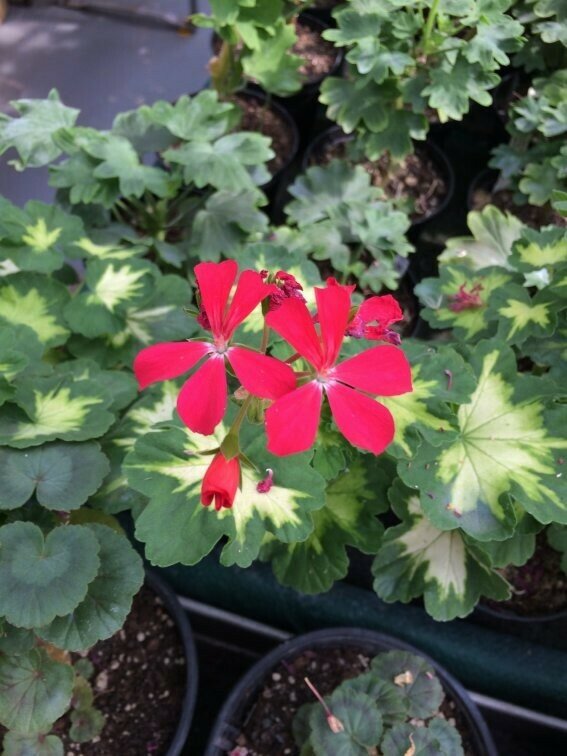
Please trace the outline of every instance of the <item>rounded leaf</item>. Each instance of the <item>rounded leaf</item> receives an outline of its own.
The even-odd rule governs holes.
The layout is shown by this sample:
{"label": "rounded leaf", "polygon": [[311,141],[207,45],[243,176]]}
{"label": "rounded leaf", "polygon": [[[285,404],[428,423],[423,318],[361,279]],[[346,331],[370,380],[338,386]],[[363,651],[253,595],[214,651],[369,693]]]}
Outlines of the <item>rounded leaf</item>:
{"label": "rounded leaf", "polygon": [[50,622],[56,617],[71,613],[86,596],[89,583],[95,578],[99,567],[99,543],[93,532],[88,527],[76,525],[56,527],[46,537],[38,526],[28,522],[16,522],[0,527],[0,606],[4,615],[9,622],[17,627],[31,628],[40,627]]}
{"label": "rounded leaf", "polygon": [[85,503],[89,497],[96,492],[110,468],[109,462],[97,443],[72,444],[54,443],[25,451],[5,448],[0,448],[0,509],[13,509],[26,503],[34,493],[38,502],[49,509],[64,510],[74,509]]}
{"label": "rounded leaf", "polygon": [[43,649],[35,648],[25,655],[0,656],[0,723],[9,729],[26,735],[47,732],[54,722],[66,712],[71,702],[74,674],[70,665],[54,661]]}
{"label": "rounded leaf", "polygon": [[126,538],[105,525],[91,524],[86,527],[95,535],[100,547],[99,554],[100,566],[96,578],[89,584],[86,597],[72,612],[62,617],[57,617],[47,626],[38,631],[40,637],[58,647],[73,651],[86,650],[99,641],[110,637],[121,628],[131,608],[133,597],[141,587],[144,579],[143,562]]}
{"label": "rounded leaf", "polygon": [[4,736],[3,745],[3,756],[63,756],[64,753],[63,744],[59,737],[55,735],[50,735],[46,736],[42,734],[34,735],[23,735],[13,732],[9,732]]}
{"label": "rounded leaf", "polygon": [[444,698],[443,688],[432,666],[423,658],[406,651],[392,651],[380,654],[373,659],[371,667],[373,674],[398,686],[403,693],[406,700],[408,715],[412,717],[426,718],[434,715],[438,710]]}

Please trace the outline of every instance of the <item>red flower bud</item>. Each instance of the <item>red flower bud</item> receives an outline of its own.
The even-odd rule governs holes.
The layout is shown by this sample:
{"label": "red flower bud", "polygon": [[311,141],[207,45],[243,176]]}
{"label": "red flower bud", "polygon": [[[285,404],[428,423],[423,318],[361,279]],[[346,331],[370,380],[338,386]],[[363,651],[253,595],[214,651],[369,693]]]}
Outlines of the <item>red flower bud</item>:
{"label": "red flower bud", "polygon": [[207,470],[203,479],[201,491],[201,503],[205,506],[209,506],[214,500],[215,508],[218,512],[222,508],[231,508],[240,482],[240,464],[237,456],[227,460],[222,453],[218,452],[213,459]]}

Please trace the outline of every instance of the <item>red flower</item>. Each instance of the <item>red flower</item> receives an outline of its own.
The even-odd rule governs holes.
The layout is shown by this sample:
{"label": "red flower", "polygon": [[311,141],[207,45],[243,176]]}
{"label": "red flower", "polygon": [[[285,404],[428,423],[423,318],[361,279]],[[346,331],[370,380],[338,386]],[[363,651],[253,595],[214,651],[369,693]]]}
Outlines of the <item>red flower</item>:
{"label": "red flower", "polygon": [[213,459],[204,476],[201,491],[201,503],[205,506],[209,506],[214,500],[215,508],[218,512],[222,508],[231,508],[240,482],[241,473],[239,460],[237,455],[228,461],[219,450]]}
{"label": "red flower", "polygon": [[384,295],[371,297],[362,303],[354,317],[349,324],[346,331],[346,335],[356,338],[364,338],[372,340],[384,340],[396,345],[400,344],[400,335],[389,328],[390,324],[403,320],[403,313],[396,299],[391,295]]}
{"label": "red flower", "polygon": [[323,393],[327,396],[333,417],[340,431],[352,445],[380,454],[394,438],[394,421],[388,409],[374,400],[369,395],[399,395],[412,390],[410,366],[403,352],[394,346],[387,345],[377,346],[337,364],[350,313],[350,295],[353,288],[329,282],[325,289],[315,288],[320,334],[316,331],[312,317],[304,303],[296,299],[287,299],[275,310],[268,313],[266,319],[268,325],[284,338],[314,368],[314,377],[305,384],[276,400],[266,411],[266,428],[268,439],[268,450],[277,455],[285,455],[305,451],[313,445],[319,424]]}
{"label": "red flower", "polygon": [[480,295],[480,293],[483,289],[482,284],[478,283],[471,288],[470,292],[466,292],[466,284],[462,284],[459,288],[456,294],[449,295],[449,309],[454,312],[460,312],[467,309],[472,309],[480,307],[483,305]]}
{"label": "red flower", "polygon": [[182,420],[192,431],[207,435],[211,434],[224,415],[227,407],[227,386],[225,359],[229,362],[238,380],[250,394],[266,399],[276,399],[295,388],[296,382],[293,370],[281,361],[244,347],[228,346],[236,329],[264,298],[273,293],[273,286],[264,283],[260,274],[249,269],[241,273],[230,303],[230,294],[236,279],[238,268],[236,261],[229,260],[221,263],[204,262],[197,265],[195,271],[201,297],[201,313],[198,319],[201,324],[206,323],[212,332],[213,342],[193,341],[159,343],[143,349],[134,360],[134,371],[141,389],[157,381],[175,378],[190,370],[202,359],[206,358],[203,363],[184,384],[177,399],[177,410]]}

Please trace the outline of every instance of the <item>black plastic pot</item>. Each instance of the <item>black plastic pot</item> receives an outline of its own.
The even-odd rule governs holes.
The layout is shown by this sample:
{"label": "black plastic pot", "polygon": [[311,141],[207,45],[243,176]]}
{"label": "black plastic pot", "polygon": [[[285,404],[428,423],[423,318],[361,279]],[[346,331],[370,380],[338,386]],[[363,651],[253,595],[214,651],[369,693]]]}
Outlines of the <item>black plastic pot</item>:
{"label": "black plastic pot", "polygon": [[232,691],[219,713],[204,756],[222,756],[233,748],[244,718],[258,696],[266,679],[274,668],[283,660],[292,660],[307,649],[337,647],[355,647],[370,655],[395,649],[405,650],[423,657],[434,667],[446,693],[454,702],[468,725],[475,756],[498,756],[495,747],[487,727],[478,709],[460,683],[434,661],[413,647],[390,636],[356,628],[338,628],[318,631],[297,637],[281,645],[253,666]]}
{"label": "black plastic pot", "polygon": [[[445,180],[447,187],[446,195],[438,207],[428,214],[411,221],[410,232],[418,228],[438,217],[446,208],[450,202],[454,193],[455,179],[453,168],[444,151],[436,143],[429,139],[424,142],[414,142],[416,150],[424,150],[440,170]],[[339,127],[333,126],[317,136],[306,149],[302,163],[302,170],[305,171],[317,158],[326,144],[338,144],[352,141],[355,137],[344,133]]]}
{"label": "black plastic pot", "polygon": [[527,616],[519,615],[504,608],[494,608],[481,602],[476,608],[471,618],[473,622],[500,632],[510,634],[528,641],[564,651],[567,651],[567,610],[541,615]]}
{"label": "black plastic pot", "polygon": [[467,207],[469,211],[474,209],[474,196],[477,191],[481,189],[490,193],[493,189],[499,177],[499,173],[496,169],[486,168],[481,171],[472,179],[467,192]]}
{"label": "black plastic pot", "polygon": [[186,688],[181,711],[180,720],[172,741],[165,756],[181,756],[185,748],[194,711],[198,685],[198,672],[197,657],[193,635],[187,616],[172,589],[152,571],[146,569],[146,583],[161,599],[174,622],[182,642],[186,661]]}

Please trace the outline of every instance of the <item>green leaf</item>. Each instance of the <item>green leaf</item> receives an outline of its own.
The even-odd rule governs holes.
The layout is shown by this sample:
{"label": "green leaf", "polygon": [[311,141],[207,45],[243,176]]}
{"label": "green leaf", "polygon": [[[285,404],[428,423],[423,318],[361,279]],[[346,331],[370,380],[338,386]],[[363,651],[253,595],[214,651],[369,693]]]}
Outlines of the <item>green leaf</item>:
{"label": "green leaf", "polygon": [[[488,557],[492,565],[497,568],[503,568],[511,565],[520,566],[526,563],[534,553],[536,544],[536,537],[534,532],[522,533],[518,528],[511,538],[501,541],[480,542],[478,546]],[[501,596],[496,598],[501,601]]]}
{"label": "green leaf", "polygon": [[30,328],[45,347],[57,346],[65,343],[69,334],[62,311],[69,298],[66,288],[58,282],[38,274],[17,273],[0,279],[0,324],[23,326]]}
{"label": "green leaf", "polygon": [[9,729],[26,736],[44,733],[50,729],[54,722],[68,710],[71,700],[74,674],[71,665],[53,661],[44,649],[33,649],[25,655],[12,656],[0,655],[0,722]]}
{"label": "green leaf", "polygon": [[55,735],[23,735],[13,732],[7,732],[4,737],[3,742],[3,756],[64,756],[63,744],[59,737]]}
{"label": "green leaf", "polygon": [[13,509],[26,503],[34,493],[38,502],[49,509],[60,510],[74,509],[85,503],[89,497],[97,491],[109,469],[109,463],[98,444],[92,442],[80,444],[53,443],[25,451],[0,448],[0,509]]}
{"label": "green leaf", "polygon": [[212,89],[204,89],[194,97],[182,96],[173,104],[160,101],[149,107],[145,106],[134,112],[147,113],[149,121],[164,127],[176,138],[172,141],[190,141],[194,140],[205,141],[212,141],[235,129],[240,119],[240,112],[237,106],[230,102],[220,101],[217,92]]}
{"label": "green leaf", "polygon": [[335,733],[329,726],[325,710],[322,706],[315,707],[310,714],[309,723],[311,730],[310,742],[316,756],[367,756],[369,749],[379,744],[383,730],[382,717],[371,697],[361,692],[353,692],[339,687],[326,700],[332,714],[342,723],[344,730]]}
{"label": "green leaf", "polygon": [[498,323],[497,336],[510,345],[520,345],[529,337],[544,338],[552,335],[557,325],[556,304],[554,297],[547,291],[540,291],[532,298],[523,286],[511,284],[504,288],[493,292],[489,304]]}
{"label": "green leaf", "polygon": [[521,236],[514,245],[511,261],[516,270],[526,273],[539,270],[543,268],[552,272],[567,262],[567,232],[559,227],[549,227],[539,231],[525,227]]}
{"label": "green leaf", "polygon": [[265,232],[268,224],[267,217],[257,208],[258,200],[258,191],[231,192],[219,190],[205,202],[205,207],[196,213],[188,248],[191,256],[206,260],[218,261],[221,256],[233,256],[239,246],[253,234]]}
{"label": "green leaf", "polygon": [[15,655],[26,653],[35,646],[35,637],[33,632],[23,629],[14,627],[0,618],[0,654]]}
{"label": "green leaf", "polygon": [[131,608],[133,598],[143,584],[144,576],[142,560],[129,543],[125,536],[117,533],[105,525],[91,524],[86,526],[98,540],[100,565],[96,576],[89,585],[86,596],[68,615],[56,617],[50,624],[38,630],[39,637],[57,647],[73,651],[85,651],[101,640],[109,638],[121,628]]}
{"label": "green leaf", "polygon": [[[229,537],[220,557],[223,564],[247,567],[258,555],[265,533],[273,533],[280,541],[289,542],[304,540],[312,530],[311,512],[324,504],[324,480],[309,465],[309,455],[297,455],[292,458],[275,458],[265,451],[265,441],[258,433],[255,425],[251,443],[245,445],[243,451],[261,472],[242,466],[242,487],[237,493],[232,509],[225,509],[219,512],[204,507],[200,502],[200,489],[203,476],[212,458],[211,454],[202,456],[203,452],[217,448],[224,435],[220,425],[214,437],[203,437],[180,428],[158,430],[138,440],[133,451],[126,458],[124,467],[130,486],[151,499],[136,520],[136,537],[146,543],[146,553],[152,563],[164,566],[176,563],[195,564],[208,553],[223,535]],[[268,467],[273,470],[274,484],[268,493],[260,493],[255,489]],[[163,528],[167,525],[168,536],[164,536]]]}
{"label": "green leaf", "polygon": [[87,743],[99,736],[103,729],[105,724],[105,716],[94,707],[75,710],[70,714],[71,726],[69,729],[69,736],[74,742],[81,743]]}
{"label": "green leaf", "polygon": [[[455,338],[469,341],[494,335],[496,329],[488,305],[489,299],[493,292],[506,286],[515,279],[513,275],[498,267],[485,268],[472,274],[468,267],[453,264],[441,266],[439,279],[425,279],[413,289],[424,306],[421,316],[435,328],[453,328]],[[478,299],[478,305],[471,305],[459,310],[455,299],[462,290],[469,295],[476,288]]]}
{"label": "green leaf", "polygon": [[448,346],[436,346],[431,343],[404,341],[403,348],[412,366],[412,379],[413,391],[403,395],[394,397],[380,397],[380,403],[387,407],[394,417],[396,429],[393,444],[388,449],[394,456],[411,456],[415,451],[420,441],[417,431],[433,444],[443,443],[448,435],[454,434],[454,414],[447,404],[460,404],[466,401],[474,390],[476,384],[474,376],[470,368],[456,351]]}
{"label": "green leaf", "polygon": [[194,183],[199,189],[209,185],[219,189],[230,191],[254,191],[256,186],[262,185],[270,179],[270,175],[264,164],[274,156],[268,137],[250,132],[238,132],[224,136],[213,142],[196,140],[168,150],[162,156],[170,163],[183,166],[183,177],[187,184]]}
{"label": "green leaf", "polygon": [[491,569],[488,559],[457,530],[443,532],[430,523],[424,515],[417,495],[397,483],[392,490],[391,495],[395,513],[403,523],[388,529],[384,536],[380,550],[373,563],[374,589],[380,598],[388,602],[401,601],[406,603],[423,595],[426,610],[435,620],[444,621],[469,615],[481,596],[504,601],[509,595],[506,581]]}
{"label": "green leaf", "polygon": [[67,441],[83,441],[101,436],[110,426],[114,420],[114,415],[107,409],[113,400],[100,384],[90,380],[77,380],[72,376],[56,376],[41,378],[30,377],[19,381],[15,396],[16,406],[5,407],[0,414],[0,443],[16,448],[25,448],[38,445],[56,439]]}
{"label": "green leaf", "polygon": [[375,675],[397,685],[404,697],[406,703],[408,716],[423,719],[434,715],[438,710],[444,699],[443,689],[433,667],[423,658],[407,651],[388,651],[380,654],[373,659],[371,665],[371,671]]}
{"label": "green leaf", "polygon": [[512,269],[510,258],[514,244],[523,234],[525,227],[519,219],[509,213],[504,213],[495,207],[488,204],[481,212],[473,211],[468,214],[467,223],[473,237],[456,237],[449,240],[444,251],[438,258],[441,264],[454,263],[467,266],[475,271],[492,266],[497,266],[504,269]]}
{"label": "green leaf", "polygon": [[380,678],[372,672],[368,672],[343,682],[340,687],[346,691],[356,691],[364,693],[372,698],[383,719],[385,725],[389,726],[407,720],[407,706],[405,694],[400,687],[392,682]]}
{"label": "green leaf", "polygon": [[561,568],[567,575],[567,527],[554,523],[547,529],[546,534],[549,545],[557,551],[561,553]]}
{"label": "green leaf", "polygon": [[351,466],[348,471],[328,485],[325,498],[325,506],[312,514],[314,529],[307,539],[299,543],[283,544],[272,538],[262,552],[262,558],[270,559],[276,577],[281,584],[291,586],[304,593],[311,594],[324,592],[330,589],[334,581],[346,577],[349,562],[346,550],[347,545],[353,546],[365,553],[375,553],[378,548],[383,529],[375,514],[384,510],[384,504],[376,495],[370,480],[369,472],[360,461]]}
{"label": "green leaf", "polygon": [[390,81],[378,84],[369,77],[355,79],[341,78],[329,76],[322,83],[319,101],[323,104],[328,106],[326,113],[329,119],[339,124],[345,133],[351,133],[357,129],[366,129],[371,132],[377,133],[387,127],[390,112],[394,109],[394,104],[400,94],[397,86]]}
{"label": "green leaf", "polygon": [[300,56],[293,54],[292,49],[296,41],[295,24],[289,23],[282,17],[272,27],[269,34],[263,34],[257,49],[249,49],[241,58],[244,74],[250,79],[256,82],[268,93],[284,97],[292,94],[301,88],[302,80],[299,70],[304,61]]}
{"label": "green leaf", "polygon": [[8,161],[18,170],[23,170],[27,167],[38,167],[48,164],[60,155],[61,151],[53,141],[52,136],[60,128],[73,126],[79,114],[79,110],[64,106],[61,102],[57,90],[52,89],[46,99],[24,99],[9,103],[19,114],[15,117],[0,113],[0,155],[10,148],[17,150],[19,159]]}
{"label": "green leaf", "polygon": [[88,289],[72,299],[65,309],[65,317],[73,330],[90,338],[117,332],[124,323],[126,309],[133,306],[148,297],[154,278],[154,267],[145,261],[133,260],[121,262],[105,262],[96,260],[87,263],[85,279]]}
{"label": "green leaf", "polygon": [[0,604],[3,613],[9,622],[18,627],[29,628],[41,627],[55,618],[72,612],[86,596],[89,583],[95,578],[99,565],[98,553],[99,545],[95,536],[87,527],[77,525],[56,527],[45,538],[40,528],[31,522],[16,522],[0,527]]}
{"label": "green leaf", "polygon": [[0,256],[4,255],[9,259],[21,270],[26,270],[50,273],[62,267],[66,256],[75,256],[74,245],[84,233],[83,224],[80,218],[66,213],[55,206],[44,204],[40,202],[28,202],[23,210],[9,207],[10,215],[15,209],[18,215],[17,220],[12,216],[7,224],[4,220],[8,202],[0,197],[0,208],[3,218],[0,222]]}
{"label": "green leaf", "polygon": [[398,471],[403,481],[412,488],[419,488],[424,512],[434,525],[442,530],[461,528],[479,541],[503,540],[513,533],[515,517],[509,501],[509,493],[540,522],[567,521],[565,485],[560,464],[567,444],[561,435],[563,407],[547,410],[541,396],[545,396],[549,388],[544,378],[517,378],[515,357],[511,349],[499,341],[486,341],[477,345],[468,358],[478,378],[477,387],[469,403],[460,406],[457,415],[460,436],[439,448],[425,441],[411,461],[398,464]]}
{"label": "green leaf", "polygon": [[387,732],[381,744],[383,756],[405,756],[408,752],[420,756],[464,756],[461,737],[457,729],[444,719],[434,718],[427,725],[418,727],[410,724],[401,724],[397,725]]}
{"label": "green leaf", "polygon": [[489,91],[499,83],[499,76],[493,72],[480,70],[459,57],[453,66],[447,59],[438,67],[430,70],[430,83],[423,91],[423,95],[428,97],[429,106],[437,110],[441,121],[456,120],[461,120],[469,110],[471,100],[483,106],[490,106],[492,99]]}

